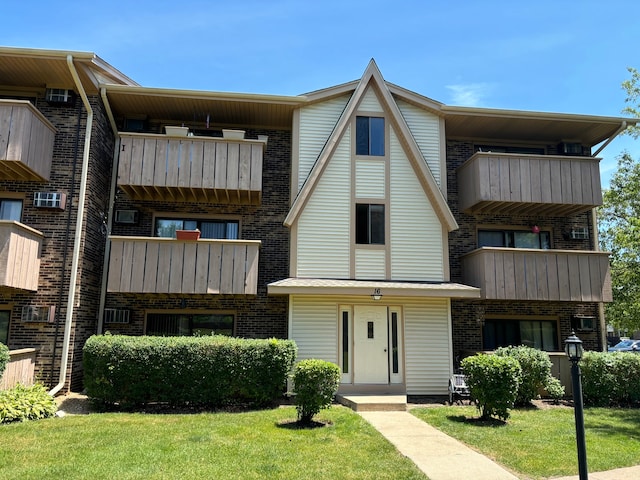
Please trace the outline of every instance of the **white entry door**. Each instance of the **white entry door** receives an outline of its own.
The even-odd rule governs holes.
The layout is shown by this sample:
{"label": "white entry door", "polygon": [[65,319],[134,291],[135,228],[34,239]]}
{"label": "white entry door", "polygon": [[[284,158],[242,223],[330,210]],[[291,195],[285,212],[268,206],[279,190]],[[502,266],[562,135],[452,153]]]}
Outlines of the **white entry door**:
{"label": "white entry door", "polygon": [[355,305],[354,313],[354,383],[365,384],[389,384],[389,358],[388,319],[386,306],[359,306]]}

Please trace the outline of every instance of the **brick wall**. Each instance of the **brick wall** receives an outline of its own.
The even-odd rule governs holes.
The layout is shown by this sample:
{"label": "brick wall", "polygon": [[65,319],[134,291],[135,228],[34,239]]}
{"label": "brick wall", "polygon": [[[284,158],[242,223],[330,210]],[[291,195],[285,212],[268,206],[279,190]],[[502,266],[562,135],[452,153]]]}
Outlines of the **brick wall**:
{"label": "brick wall", "polygon": [[185,310],[232,311],[236,314],[236,335],[255,338],[274,337],[286,338],[288,321],[288,297],[267,296],[267,284],[287,277],[289,272],[289,230],[282,225],[289,208],[290,194],[291,131],[253,130],[247,129],[247,138],[253,138],[257,135],[268,135],[269,139],[263,161],[263,181],[261,205],[233,205],[194,203],[168,203],[145,201],[134,201],[122,192],[117,193],[116,209],[135,209],[139,211],[139,221],[137,225],[113,225],[113,235],[153,236],[153,213],[181,214],[185,217],[206,215],[223,218],[227,216],[240,219],[241,239],[262,241],[259,257],[258,291],[256,296],[204,295],[119,294],[112,293],[107,295],[106,308],[123,308],[131,310],[131,316],[129,325],[106,324],[105,329],[113,333],[143,334],[145,311],[158,309],[181,310],[184,298]]}
{"label": "brick wall", "polygon": [[[535,224],[552,231],[552,248],[572,250],[594,250],[593,240],[571,240],[566,237],[567,225],[587,227],[591,231],[591,214],[587,213],[567,217],[506,215],[466,214],[458,210],[457,168],[473,155],[475,146],[472,142],[448,140],[447,145],[447,166],[448,204],[458,222],[460,229],[449,233],[449,246],[451,281],[462,283],[461,256],[477,248],[477,225],[514,226],[530,227]],[[516,318],[548,316],[558,317],[560,349],[564,339],[571,334],[571,319],[576,314],[598,316],[597,303],[551,302],[452,301],[452,324],[454,356],[458,356],[464,351],[482,351],[482,320],[493,315],[512,315]],[[578,332],[587,349],[600,349],[598,332]],[[546,146],[547,154],[555,154],[556,145]]]}

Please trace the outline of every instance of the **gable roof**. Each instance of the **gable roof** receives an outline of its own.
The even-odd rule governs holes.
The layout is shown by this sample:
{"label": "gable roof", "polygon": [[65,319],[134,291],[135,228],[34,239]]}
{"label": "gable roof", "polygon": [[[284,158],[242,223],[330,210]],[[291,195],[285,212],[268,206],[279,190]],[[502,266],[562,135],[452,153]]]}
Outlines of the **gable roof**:
{"label": "gable roof", "polygon": [[[309,200],[325,169],[333,155],[343,134],[347,127],[368,87],[374,88],[384,108],[389,114],[389,118],[413,168],[419,181],[440,221],[449,231],[457,229],[458,225],[448,206],[445,198],[428,166],[405,121],[373,58],[369,64],[335,126],[306,180],[294,201],[284,223],[287,227],[293,225]],[[333,96],[337,93],[333,91],[327,90],[317,94],[316,97]],[[313,93],[306,96],[314,98]],[[339,89],[343,94],[345,89]]]}

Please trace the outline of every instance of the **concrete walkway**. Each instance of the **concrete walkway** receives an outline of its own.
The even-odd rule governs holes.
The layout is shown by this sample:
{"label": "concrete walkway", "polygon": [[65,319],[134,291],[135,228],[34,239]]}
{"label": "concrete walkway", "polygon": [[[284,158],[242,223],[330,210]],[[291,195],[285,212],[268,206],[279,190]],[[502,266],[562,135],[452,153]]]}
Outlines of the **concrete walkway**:
{"label": "concrete walkway", "polygon": [[431,480],[462,480],[466,479],[481,480],[518,480],[518,478],[498,464],[415,417],[407,412],[389,411],[385,412],[375,411],[357,412],[386,437],[404,455],[413,461],[427,476]]}
{"label": "concrete walkway", "polygon": [[[391,442],[400,452],[411,460],[432,480],[518,480],[518,477],[493,461],[415,417],[406,411],[359,411],[357,412]],[[601,472],[589,472],[589,480],[640,480],[640,465]],[[553,478],[553,480],[579,480],[579,475]]]}

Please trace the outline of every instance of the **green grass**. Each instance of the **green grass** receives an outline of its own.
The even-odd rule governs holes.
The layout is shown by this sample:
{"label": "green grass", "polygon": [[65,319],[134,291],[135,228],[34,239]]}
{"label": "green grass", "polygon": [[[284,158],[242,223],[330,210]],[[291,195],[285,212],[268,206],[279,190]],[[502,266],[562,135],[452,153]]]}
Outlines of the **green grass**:
{"label": "green grass", "polygon": [[331,423],[327,426],[308,429],[295,428],[296,411],[293,407],[238,413],[156,414],[107,413],[72,416],[15,424],[0,425],[0,479],[23,479],[60,478],[69,479],[217,479],[318,479],[329,478],[352,479],[426,479],[413,463],[405,458],[372,427],[355,413],[343,407],[336,406],[319,414],[315,419]]}
{"label": "green grass", "polygon": [[[412,414],[511,469],[530,478],[543,478],[555,476],[574,475],[578,473],[575,433],[574,412],[571,408],[531,409],[512,410],[508,422],[479,422],[476,407],[413,408]],[[590,472],[601,471],[640,464],[640,410],[591,408],[584,411],[588,467]]]}

